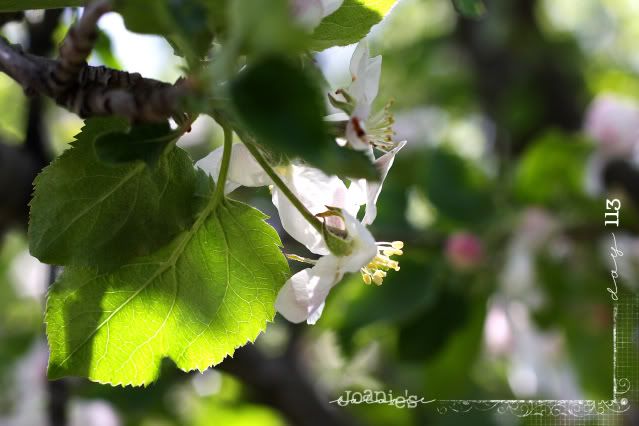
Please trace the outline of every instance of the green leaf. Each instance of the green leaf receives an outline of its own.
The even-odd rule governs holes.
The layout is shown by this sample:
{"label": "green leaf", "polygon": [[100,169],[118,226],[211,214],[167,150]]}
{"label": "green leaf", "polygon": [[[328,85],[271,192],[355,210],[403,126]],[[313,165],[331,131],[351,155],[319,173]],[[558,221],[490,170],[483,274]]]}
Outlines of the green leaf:
{"label": "green leaf", "polygon": [[[401,325],[398,334],[398,356],[405,361],[422,362],[430,360],[443,350],[452,335],[465,325],[468,319],[470,309],[469,302],[463,293],[444,289],[438,296],[432,305],[428,306],[421,314]],[[423,345],[424,341],[428,341],[428,345]]]}
{"label": "green leaf", "polygon": [[141,160],[151,166],[155,166],[168,145],[174,142],[179,136],[178,132],[172,131],[168,123],[165,122],[160,124],[139,124],[124,132],[113,132],[105,134],[97,138],[95,142],[95,150],[98,157],[101,161],[109,163],[123,163]]}
{"label": "green leaf", "polygon": [[97,33],[98,35],[95,43],[94,52],[102,63],[106,66],[115,69],[122,70],[123,68],[120,62],[115,56],[113,52],[112,43],[109,35],[99,28],[97,28]]}
{"label": "green leaf", "polygon": [[85,0],[0,0],[0,12],[6,12],[27,10],[40,9],[45,9],[69,7],[84,6],[86,2]]}
{"label": "green leaf", "polygon": [[585,198],[584,189],[584,167],[593,148],[582,139],[555,131],[552,131],[544,135],[532,145],[524,154],[517,168],[515,176],[515,192],[522,201],[550,205],[563,204]]}
{"label": "green leaf", "polygon": [[331,174],[338,174],[373,179],[377,177],[376,171],[364,154],[348,149],[340,148],[331,136],[323,118],[326,113],[320,90],[303,70],[281,56],[272,55],[262,59],[240,75],[231,85],[232,100],[239,117],[260,142],[276,153],[299,157]]}
{"label": "green leaf", "polygon": [[[266,1],[244,0],[231,0],[228,5],[229,35],[230,39],[228,44],[244,53],[262,54],[275,52],[288,53],[299,52],[305,48],[309,37],[306,33],[292,18],[289,0],[270,0]],[[217,5],[218,9],[222,6]]]}
{"label": "green leaf", "polygon": [[486,7],[483,0],[452,0],[454,6],[458,13],[466,17],[471,18],[478,18],[484,15],[486,11]]}
{"label": "green leaf", "polygon": [[334,46],[342,46],[358,42],[368,34],[372,26],[380,22],[385,15],[390,11],[396,0],[345,0],[340,8],[334,13],[324,19],[314,32],[312,38],[311,49],[319,51]]}
{"label": "green leaf", "polygon": [[209,28],[208,8],[203,5],[199,0],[193,0],[135,1],[127,1],[117,0],[115,4],[115,10],[123,16],[127,28],[131,31],[146,34],[156,34],[164,36],[172,45],[178,55],[184,55],[191,65],[197,64],[211,46],[213,39],[213,34]]}
{"label": "green leaf", "polygon": [[432,149],[427,151],[424,160],[421,165],[423,171],[420,180],[423,188],[429,200],[438,211],[450,220],[468,225],[481,222],[489,219],[493,211],[493,202],[490,196],[490,187],[486,176],[469,162],[455,154],[444,149]]}
{"label": "green leaf", "polygon": [[54,264],[111,267],[133,257],[150,253],[170,240],[193,223],[196,210],[193,200],[196,187],[196,174],[191,160],[184,151],[175,148],[160,159],[153,169],[140,162],[117,165],[106,164],[98,160],[94,148],[94,140],[110,132],[124,131],[128,125],[125,120],[109,118],[89,120],[71,147],[42,172],[35,180],[35,191],[31,206],[29,237],[31,253],[44,262]]}
{"label": "green leaf", "polygon": [[137,259],[106,275],[87,268],[67,268],[49,294],[46,318],[50,350],[49,377],[54,379],[69,375],[85,376],[95,381],[117,385],[146,385],[158,378],[161,359],[169,357],[182,370],[203,370],[220,362],[237,348],[255,339],[275,316],[274,305],[277,292],[288,276],[288,265],[280,250],[281,243],[275,230],[264,222],[265,216],[260,212],[242,203],[226,200],[215,208],[210,206],[204,210],[191,228],[155,254]]}

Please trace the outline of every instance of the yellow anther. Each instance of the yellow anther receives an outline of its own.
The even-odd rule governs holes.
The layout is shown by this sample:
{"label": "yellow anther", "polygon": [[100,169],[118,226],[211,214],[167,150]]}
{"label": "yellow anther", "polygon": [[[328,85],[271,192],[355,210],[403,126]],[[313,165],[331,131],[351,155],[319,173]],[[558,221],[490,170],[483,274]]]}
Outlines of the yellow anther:
{"label": "yellow anther", "polygon": [[403,244],[400,240],[393,242],[378,242],[377,245],[378,253],[367,266],[361,269],[362,277],[367,285],[374,283],[379,286],[382,285],[384,279],[387,275],[387,271],[391,269],[398,271],[400,271],[399,262],[391,259],[391,256],[404,254],[401,248],[403,248]]}
{"label": "yellow anther", "polygon": [[370,285],[372,281],[370,274],[366,273],[362,273],[362,277],[364,282],[366,285]]}
{"label": "yellow anther", "polygon": [[403,254],[403,251],[398,249],[392,248],[387,248],[383,250],[383,254],[386,256],[401,255]]}

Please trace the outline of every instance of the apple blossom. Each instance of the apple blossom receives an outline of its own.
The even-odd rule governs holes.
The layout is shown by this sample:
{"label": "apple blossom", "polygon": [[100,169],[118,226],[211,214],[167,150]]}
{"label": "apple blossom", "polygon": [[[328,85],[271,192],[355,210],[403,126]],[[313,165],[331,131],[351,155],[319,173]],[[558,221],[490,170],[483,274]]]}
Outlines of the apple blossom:
{"label": "apple blossom", "polygon": [[346,122],[345,136],[346,140],[343,144],[348,143],[353,149],[371,152],[374,147],[385,151],[392,150],[397,145],[393,140],[392,126],[394,121],[389,111],[390,104],[378,112],[371,114],[372,104],[378,94],[382,60],[381,55],[371,58],[367,41],[362,41],[357,46],[351,58],[349,69],[351,76],[351,85],[347,88],[340,88],[329,94],[329,100],[333,106],[343,111],[328,117],[328,121],[341,121]]}
{"label": "apple blossom", "polygon": [[[317,169],[297,163],[276,167],[275,170],[287,186],[310,212],[315,215],[325,212],[328,206],[343,209],[352,216],[356,216],[361,205],[366,205],[366,211],[362,222],[366,225],[371,224],[376,215],[376,204],[384,181],[394,161],[394,157],[405,144],[405,141],[373,162],[380,173],[380,181],[354,180],[347,189],[344,182],[336,176],[329,176]],[[291,236],[304,245],[312,252],[319,255],[325,255],[330,252],[320,232],[311,226],[280,189],[273,185],[272,192],[272,201],[278,210],[283,227]],[[233,145],[225,192],[231,192],[240,186],[257,187],[272,184],[271,180],[243,144]],[[217,179],[219,172],[223,149],[219,148],[199,161],[195,164]],[[334,217],[327,217],[327,225],[333,226]]]}
{"label": "apple blossom", "polygon": [[346,256],[337,256],[330,254],[322,257],[316,261],[311,261],[314,265],[295,274],[288,280],[279,292],[276,302],[276,309],[289,321],[297,323],[305,321],[309,324],[315,324],[321,315],[329,292],[334,286],[340,282],[346,273],[360,272],[366,284],[374,283],[380,286],[389,269],[399,270],[399,265],[397,261],[390,259],[394,255],[402,255],[403,242],[377,243],[363,224],[346,212],[342,210],[343,224],[346,232],[352,242],[352,252]]}
{"label": "apple blossom", "polygon": [[[276,167],[275,170],[287,186],[309,211],[314,215],[325,212],[328,206],[343,208],[351,215],[356,215],[361,204],[367,203],[365,200],[348,197],[349,192],[343,181],[336,176],[328,176],[319,170],[299,164],[292,163],[285,166]],[[295,239],[305,246],[312,252],[319,255],[324,255],[330,252],[320,232],[312,227],[281,190],[276,186],[272,186],[272,201],[278,210],[283,228]],[[273,183],[266,173],[252,156],[243,144],[233,145],[225,189],[226,194],[241,186],[254,187],[269,185]],[[219,148],[195,164],[217,179],[219,173],[223,149]],[[327,225],[331,225],[332,218],[327,218]]]}
{"label": "apple blossom", "polygon": [[[403,242],[377,243],[366,227],[375,218],[376,210],[375,204],[379,195],[383,181],[392,165],[395,155],[405,144],[401,144],[375,161],[375,166],[379,169],[382,181],[378,182],[355,181],[347,188],[344,182],[336,176],[329,176],[317,169],[297,163],[291,163],[285,166],[275,167],[275,171],[288,188],[312,214],[323,219],[324,225],[334,232],[344,235],[350,249],[347,255],[338,256],[332,253],[322,233],[309,223],[278,186],[272,186],[272,200],[278,211],[283,228],[295,239],[306,246],[313,253],[323,256],[317,260],[310,260],[295,256],[289,256],[296,260],[301,260],[314,265],[299,272],[289,279],[280,291],[276,304],[278,311],[292,322],[306,321],[311,325],[319,319],[328,293],[347,273],[360,272],[365,283],[381,285],[389,269],[399,270],[399,263],[390,257],[402,254]],[[225,189],[227,193],[241,186],[261,186],[273,183],[244,145],[233,145]],[[222,149],[217,149],[196,164],[217,179],[219,173],[222,154]],[[362,223],[355,218],[362,204],[366,204],[366,211]]]}

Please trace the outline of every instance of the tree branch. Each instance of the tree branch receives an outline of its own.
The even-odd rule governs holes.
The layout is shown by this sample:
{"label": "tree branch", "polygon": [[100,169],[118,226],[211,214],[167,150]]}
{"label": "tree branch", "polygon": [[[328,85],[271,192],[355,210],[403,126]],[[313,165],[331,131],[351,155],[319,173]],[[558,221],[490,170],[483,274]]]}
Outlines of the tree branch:
{"label": "tree branch", "polygon": [[86,64],[86,59],[93,48],[96,24],[100,16],[110,10],[108,2],[99,1],[88,6],[83,16],[69,31],[60,49],[60,60],[52,60],[25,52],[20,46],[11,45],[4,39],[0,39],[0,69],[21,85],[28,96],[42,95],[50,97],[59,105],[83,117],[118,115],[136,122],[153,122],[162,121],[180,112],[181,101],[189,90],[184,80],[179,80],[175,85],[155,80],[144,78],[139,74],[114,70],[106,67],[93,67]]}
{"label": "tree branch", "polygon": [[28,204],[31,192],[31,183],[41,168],[40,162],[35,159],[20,146],[7,145],[0,142],[0,201],[0,237],[9,228],[17,226],[25,226],[28,221]]}
{"label": "tree branch", "polygon": [[17,21],[21,20],[24,16],[23,12],[19,11],[21,12],[16,12],[0,13],[0,26],[12,21]]}
{"label": "tree branch", "polygon": [[631,163],[625,160],[617,159],[618,160],[613,160],[606,164],[602,173],[602,179],[607,189],[613,189],[616,187],[623,189],[628,196],[632,201],[636,209],[639,209],[639,170]]}
{"label": "tree branch", "polygon": [[251,344],[236,350],[235,354],[220,364],[217,368],[236,377],[246,384],[254,391],[258,401],[271,406],[281,412],[293,426],[322,426],[329,425],[336,426],[357,425],[353,418],[345,418],[345,411],[330,406],[328,402],[319,395],[300,367],[295,350],[289,350],[282,356],[274,358],[268,358]]}

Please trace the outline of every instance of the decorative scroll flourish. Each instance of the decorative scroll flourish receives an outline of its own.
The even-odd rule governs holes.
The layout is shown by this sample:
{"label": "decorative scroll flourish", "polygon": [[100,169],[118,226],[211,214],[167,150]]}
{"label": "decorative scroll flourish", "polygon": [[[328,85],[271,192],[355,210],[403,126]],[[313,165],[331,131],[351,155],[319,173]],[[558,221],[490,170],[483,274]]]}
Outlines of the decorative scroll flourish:
{"label": "decorative scroll flourish", "polygon": [[615,385],[616,383],[615,392],[615,399],[618,395],[622,395],[626,393],[630,390],[631,384],[630,385],[630,380],[626,378],[622,378],[618,379],[615,379]]}
{"label": "decorative scroll flourish", "polygon": [[[627,398],[612,400],[439,400],[437,410],[438,414],[467,413],[473,411],[481,411],[486,412],[494,410],[500,414],[511,414],[518,417],[539,416],[551,416],[555,417],[566,416],[581,418],[609,414],[617,414],[625,412],[631,407]],[[628,382],[625,392],[631,387]]]}

